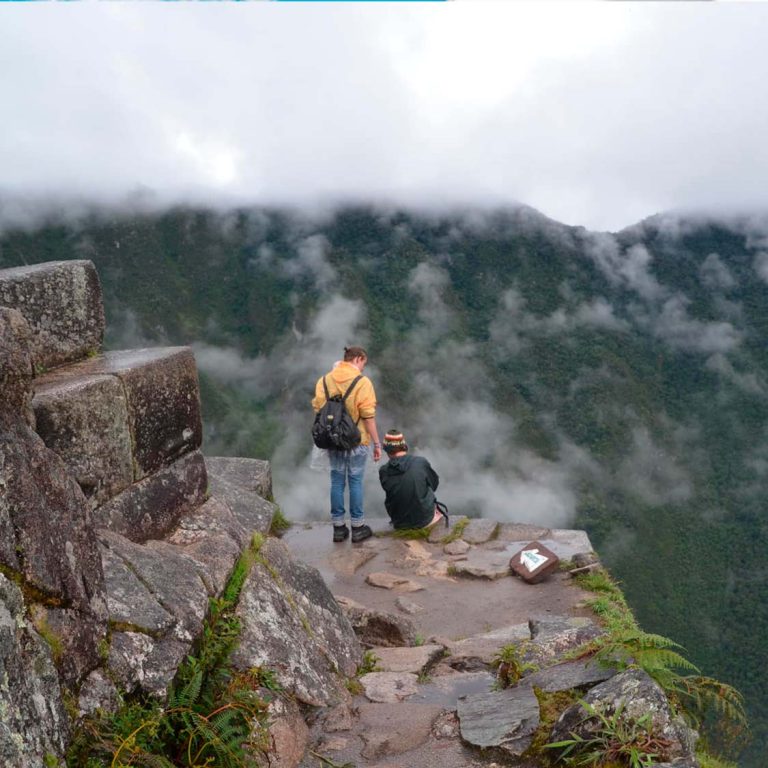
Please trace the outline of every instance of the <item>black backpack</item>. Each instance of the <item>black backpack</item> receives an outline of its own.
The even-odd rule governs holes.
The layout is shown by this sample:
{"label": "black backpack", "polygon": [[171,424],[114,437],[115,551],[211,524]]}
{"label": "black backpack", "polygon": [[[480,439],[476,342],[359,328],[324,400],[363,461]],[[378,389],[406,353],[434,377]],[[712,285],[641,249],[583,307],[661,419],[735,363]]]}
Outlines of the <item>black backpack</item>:
{"label": "black backpack", "polygon": [[359,445],[361,441],[360,430],[347,411],[345,403],[348,397],[359,380],[363,378],[361,374],[354,379],[347,389],[343,397],[337,394],[330,398],[325,376],[323,379],[326,401],[315,417],[311,432],[314,443],[320,449],[349,450]]}

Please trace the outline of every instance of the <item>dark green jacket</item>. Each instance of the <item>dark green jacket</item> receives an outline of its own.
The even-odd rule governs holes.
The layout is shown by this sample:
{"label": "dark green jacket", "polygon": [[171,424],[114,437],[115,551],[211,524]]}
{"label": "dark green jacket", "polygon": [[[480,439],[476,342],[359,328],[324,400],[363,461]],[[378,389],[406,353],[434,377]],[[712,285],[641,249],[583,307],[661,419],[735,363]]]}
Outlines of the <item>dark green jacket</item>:
{"label": "dark green jacket", "polygon": [[435,492],[439,483],[439,477],[425,458],[408,454],[390,460],[379,469],[380,482],[386,494],[385,506],[395,529],[421,528],[427,525],[433,519],[435,508]]}

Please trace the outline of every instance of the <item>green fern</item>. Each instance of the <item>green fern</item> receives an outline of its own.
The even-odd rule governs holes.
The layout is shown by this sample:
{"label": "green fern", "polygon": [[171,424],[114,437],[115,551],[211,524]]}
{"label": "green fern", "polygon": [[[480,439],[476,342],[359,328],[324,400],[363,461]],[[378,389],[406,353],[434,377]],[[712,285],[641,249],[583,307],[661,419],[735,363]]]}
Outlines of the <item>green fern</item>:
{"label": "green fern", "polygon": [[239,638],[240,623],[234,613],[237,598],[255,556],[255,550],[249,550],[239,563],[221,598],[210,600],[208,614],[194,652],[181,665],[169,690],[165,706],[146,700],[128,702],[114,715],[87,719],[76,734],[67,757],[69,767],[108,768],[258,768],[257,754],[268,750],[266,720],[268,703],[262,695],[265,680],[277,687],[269,669],[234,672],[227,661]]}

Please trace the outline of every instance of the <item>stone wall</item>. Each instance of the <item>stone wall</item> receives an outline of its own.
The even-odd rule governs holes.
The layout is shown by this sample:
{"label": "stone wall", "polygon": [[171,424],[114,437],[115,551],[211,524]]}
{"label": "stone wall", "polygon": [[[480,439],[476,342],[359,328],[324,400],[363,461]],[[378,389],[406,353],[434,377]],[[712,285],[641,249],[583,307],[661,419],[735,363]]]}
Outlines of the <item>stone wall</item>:
{"label": "stone wall", "polygon": [[[204,458],[201,452],[202,430],[196,365],[191,350],[182,347],[102,352],[104,317],[98,278],[91,262],[76,261],[0,271],[0,701],[0,764],[9,768],[36,768],[62,761],[74,720],[96,709],[113,710],[127,694],[162,697],[201,631],[211,598],[221,595],[237,560],[257,532],[267,537],[274,512],[269,463],[250,459]],[[289,611],[277,621],[245,609],[249,632],[270,635],[276,648],[306,643],[312,667],[304,670],[326,702],[344,695],[343,676],[353,671],[362,656],[352,628],[339,609],[316,616],[309,634]],[[294,565],[286,551],[265,546],[272,565],[247,581],[242,597],[244,606],[258,603],[257,594],[295,606],[299,595],[280,596],[300,573],[325,605],[336,605],[316,570]],[[341,666],[328,666],[329,647],[317,644],[318,633],[341,648]],[[245,668],[272,661],[268,652],[253,656],[241,651],[237,661]],[[295,719],[295,704],[285,710]]]}

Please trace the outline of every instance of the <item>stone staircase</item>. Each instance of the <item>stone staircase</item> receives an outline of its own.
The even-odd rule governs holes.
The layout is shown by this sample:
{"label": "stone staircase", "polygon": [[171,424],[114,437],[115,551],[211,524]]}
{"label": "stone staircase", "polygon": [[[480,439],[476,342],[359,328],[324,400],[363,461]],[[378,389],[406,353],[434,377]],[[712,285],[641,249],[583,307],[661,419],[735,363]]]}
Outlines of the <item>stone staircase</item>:
{"label": "stone staircase", "polygon": [[[355,673],[361,652],[354,633],[316,571],[293,561],[280,543],[268,537],[274,512],[269,462],[242,458],[204,458],[197,370],[191,349],[180,347],[103,352],[104,316],[99,278],[91,261],[69,261],[0,271],[0,712],[0,764],[12,768],[39,768],[62,756],[75,718],[98,710],[113,711],[127,694],[140,692],[161,698],[201,631],[211,598],[220,596],[237,561],[257,533],[265,537],[258,561],[242,591],[243,648],[237,663],[244,671],[260,663],[276,668],[290,696],[272,703],[274,740],[301,721],[296,699],[320,706],[346,694],[342,676]],[[290,669],[280,674],[280,664],[293,644],[309,659],[304,682]],[[335,662],[330,644],[344,651]],[[267,635],[271,645],[249,640]]]}

